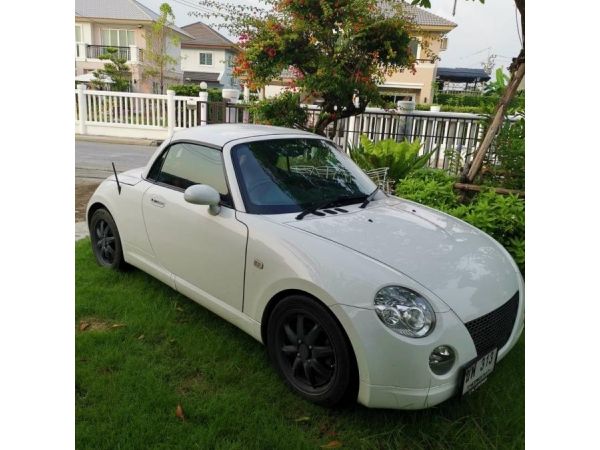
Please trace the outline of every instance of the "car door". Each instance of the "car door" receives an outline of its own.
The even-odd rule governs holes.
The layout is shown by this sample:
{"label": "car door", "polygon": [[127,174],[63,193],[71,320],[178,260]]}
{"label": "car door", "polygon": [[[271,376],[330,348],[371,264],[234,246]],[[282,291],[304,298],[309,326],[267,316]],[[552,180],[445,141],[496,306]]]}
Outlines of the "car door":
{"label": "car door", "polygon": [[[203,300],[223,302],[238,310],[242,310],[247,227],[237,220],[228,190],[221,151],[207,146],[184,142],[171,144],[156,161],[148,175],[148,181],[153,185],[143,194],[142,209],[147,232],[153,250],[159,263],[174,275],[177,289],[189,296],[199,295]],[[210,214],[207,205],[195,205],[184,201],[184,189],[195,184],[204,184],[212,186],[221,194],[221,209],[218,215]]]}

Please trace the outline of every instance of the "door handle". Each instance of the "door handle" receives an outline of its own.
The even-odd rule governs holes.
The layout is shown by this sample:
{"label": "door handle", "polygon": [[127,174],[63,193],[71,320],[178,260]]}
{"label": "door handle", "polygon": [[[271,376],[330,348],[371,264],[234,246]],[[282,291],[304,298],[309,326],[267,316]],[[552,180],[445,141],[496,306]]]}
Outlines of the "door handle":
{"label": "door handle", "polygon": [[154,197],[151,197],[150,200],[152,204],[158,207],[164,207],[165,205],[165,203],[161,201]]}

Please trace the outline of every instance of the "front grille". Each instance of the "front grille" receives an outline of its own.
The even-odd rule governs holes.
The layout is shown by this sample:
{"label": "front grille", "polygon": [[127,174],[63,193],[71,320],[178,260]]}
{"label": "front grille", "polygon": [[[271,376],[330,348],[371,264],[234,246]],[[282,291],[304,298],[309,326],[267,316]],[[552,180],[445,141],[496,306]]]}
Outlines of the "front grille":
{"label": "front grille", "polygon": [[495,347],[499,350],[506,344],[512,332],[517,314],[519,302],[519,292],[517,291],[506,303],[495,310],[483,316],[473,320],[465,324],[472,338],[476,348],[478,357],[491,350]]}

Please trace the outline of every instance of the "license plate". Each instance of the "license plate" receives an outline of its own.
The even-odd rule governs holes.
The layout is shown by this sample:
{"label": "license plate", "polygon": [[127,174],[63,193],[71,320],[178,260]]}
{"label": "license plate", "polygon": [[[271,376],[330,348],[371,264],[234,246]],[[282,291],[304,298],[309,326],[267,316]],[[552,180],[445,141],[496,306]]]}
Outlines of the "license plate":
{"label": "license plate", "polygon": [[462,386],[462,395],[469,393],[476,389],[487,380],[488,375],[493,372],[495,366],[497,355],[497,348],[494,348],[493,350],[474,361],[465,367]]}

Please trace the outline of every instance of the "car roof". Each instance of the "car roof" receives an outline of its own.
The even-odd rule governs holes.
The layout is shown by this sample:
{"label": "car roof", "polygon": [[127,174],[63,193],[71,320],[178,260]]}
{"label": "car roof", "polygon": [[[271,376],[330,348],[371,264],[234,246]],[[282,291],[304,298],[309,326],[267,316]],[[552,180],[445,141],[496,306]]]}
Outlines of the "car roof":
{"label": "car roof", "polygon": [[217,146],[222,147],[227,143],[234,140],[273,135],[305,135],[308,137],[325,139],[324,137],[311,133],[300,130],[288,128],[262,125],[244,124],[215,124],[211,125],[200,126],[176,131],[173,136],[171,142],[182,140],[196,141]]}

